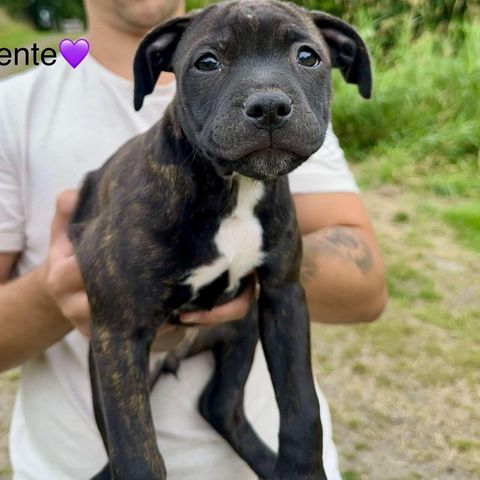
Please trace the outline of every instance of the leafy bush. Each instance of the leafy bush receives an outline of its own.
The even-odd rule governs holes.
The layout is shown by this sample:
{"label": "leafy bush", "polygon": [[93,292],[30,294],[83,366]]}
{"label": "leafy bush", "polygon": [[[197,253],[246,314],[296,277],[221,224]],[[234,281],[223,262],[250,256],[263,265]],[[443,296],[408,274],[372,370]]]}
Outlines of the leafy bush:
{"label": "leafy bush", "polygon": [[[462,24],[465,20],[472,19],[480,13],[480,8],[477,0],[384,0],[380,3],[376,0],[358,0],[354,2],[347,0],[290,0],[299,5],[309,9],[323,10],[343,18],[348,21],[355,22],[361,17],[367,16],[372,22],[372,26],[377,33],[378,40],[385,47],[394,46],[396,37],[408,27],[411,33],[416,36],[425,30],[453,31],[459,38],[463,36]],[[188,9],[204,7],[212,3],[217,3],[218,0],[187,0]]]}
{"label": "leafy bush", "polygon": [[375,32],[366,18],[361,29],[370,48],[376,65],[375,72],[374,98],[369,102],[359,100],[356,91],[345,84],[336,76],[336,99],[334,103],[334,123],[338,134],[351,157],[361,160],[371,156],[377,159],[377,168],[383,181],[394,181],[400,183],[425,183],[440,194],[480,195],[480,70],[480,22],[468,22],[464,24],[465,38],[461,45],[457,45],[448,37],[426,32],[412,42],[407,33],[402,34],[388,56],[382,55],[382,49],[375,41]]}

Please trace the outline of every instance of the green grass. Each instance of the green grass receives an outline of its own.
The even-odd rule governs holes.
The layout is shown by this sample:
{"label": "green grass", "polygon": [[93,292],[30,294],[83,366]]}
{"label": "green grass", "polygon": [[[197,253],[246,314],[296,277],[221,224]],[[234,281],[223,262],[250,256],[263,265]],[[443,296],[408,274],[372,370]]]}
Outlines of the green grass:
{"label": "green grass", "polygon": [[360,474],[352,470],[349,470],[342,473],[342,479],[345,480],[361,480],[361,478],[362,478]]}
{"label": "green grass", "polygon": [[450,442],[451,445],[459,450],[464,452],[468,452],[474,450],[480,451],[480,442],[474,440],[464,439],[452,439]]}
{"label": "green grass", "polygon": [[397,211],[392,218],[392,221],[396,223],[409,223],[410,218],[408,213],[403,211]]}
{"label": "green grass", "polygon": [[407,262],[403,260],[394,262],[388,265],[388,290],[391,298],[401,301],[407,306],[412,306],[416,301],[433,302],[440,300],[441,296],[435,289],[434,281],[428,276],[417,268],[406,263]]}
{"label": "green grass", "polygon": [[466,308],[461,311],[457,312],[447,310],[440,304],[427,305],[414,309],[413,312],[417,318],[428,323],[439,326],[462,338],[470,340],[480,344],[480,330],[478,327],[478,320],[480,317],[480,309],[476,308]]}
{"label": "green grass", "polygon": [[[480,203],[465,203],[448,209],[443,212],[443,218],[455,231],[457,239],[462,243],[480,253]],[[480,183],[480,176],[478,180]]]}

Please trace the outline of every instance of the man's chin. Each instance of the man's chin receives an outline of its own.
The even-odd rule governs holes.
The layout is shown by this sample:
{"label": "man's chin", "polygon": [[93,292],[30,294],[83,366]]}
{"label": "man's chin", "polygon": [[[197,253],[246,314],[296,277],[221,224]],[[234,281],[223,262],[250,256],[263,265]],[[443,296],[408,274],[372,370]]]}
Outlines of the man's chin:
{"label": "man's chin", "polygon": [[272,148],[268,148],[250,153],[240,159],[228,162],[229,168],[233,171],[258,180],[271,180],[291,172],[308,158],[290,151]]}

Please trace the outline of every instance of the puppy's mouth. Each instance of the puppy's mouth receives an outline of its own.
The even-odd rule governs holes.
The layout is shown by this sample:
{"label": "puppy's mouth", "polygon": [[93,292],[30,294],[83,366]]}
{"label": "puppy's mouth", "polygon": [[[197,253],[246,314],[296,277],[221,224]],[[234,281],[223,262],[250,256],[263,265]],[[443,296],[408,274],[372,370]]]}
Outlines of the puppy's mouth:
{"label": "puppy's mouth", "polygon": [[309,157],[286,149],[270,147],[253,151],[235,160],[220,160],[221,167],[258,180],[272,180],[280,176],[290,173]]}

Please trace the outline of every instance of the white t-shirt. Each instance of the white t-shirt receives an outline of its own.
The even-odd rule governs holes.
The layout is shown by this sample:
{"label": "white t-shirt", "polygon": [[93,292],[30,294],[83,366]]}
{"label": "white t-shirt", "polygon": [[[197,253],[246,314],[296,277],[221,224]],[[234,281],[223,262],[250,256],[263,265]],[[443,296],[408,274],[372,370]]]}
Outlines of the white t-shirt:
{"label": "white t-shirt", "polygon": [[[174,84],[159,87],[146,100],[143,109],[137,113],[132,106],[132,83],[111,73],[89,56],[75,71],[60,59],[54,66],[38,68],[0,82],[0,252],[22,251],[17,273],[22,274],[37,266],[46,256],[56,195],[66,188],[77,188],[86,172],[96,169],[119,147],[131,137],[145,131],[159,118],[175,92]],[[76,330],[23,367],[21,385],[15,404],[10,434],[10,450],[15,480],[86,480],[104,466],[107,457],[94,419],[87,365],[88,342]],[[213,358],[209,351],[182,362],[177,378],[171,375],[163,376],[154,389],[151,400],[159,447],[165,459],[170,480],[244,480],[256,478],[246,465],[197,412],[197,400],[213,370]],[[330,128],[325,144],[319,152],[289,176],[293,192],[358,191],[335,136]],[[261,436],[275,449],[277,443],[278,413],[263,354],[259,346],[246,389],[245,404],[247,415]],[[319,391],[325,438],[324,458],[329,480],[339,480],[336,451],[331,438],[331,427],[327,403]]]}

